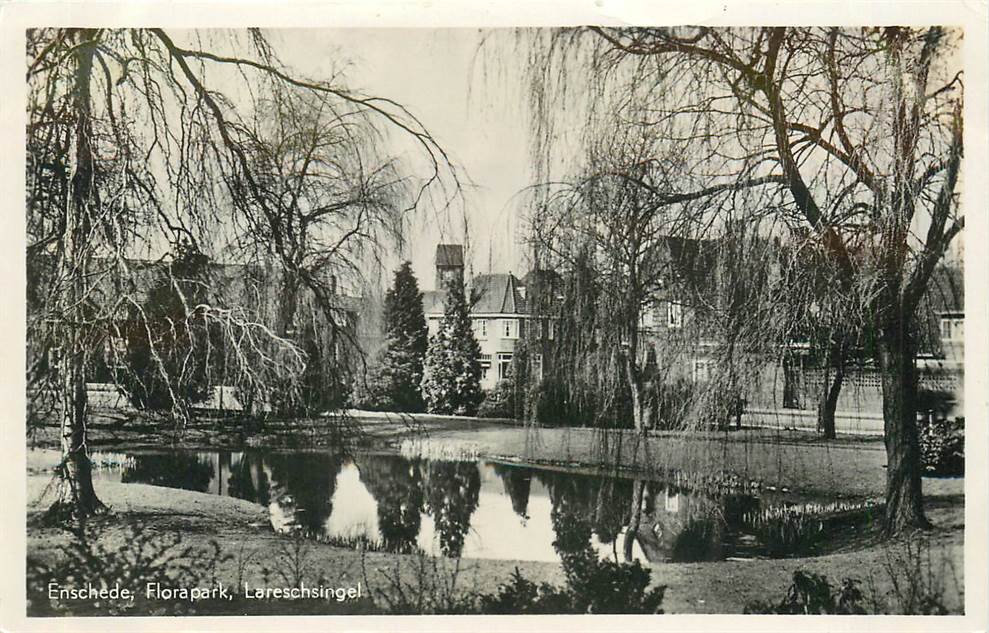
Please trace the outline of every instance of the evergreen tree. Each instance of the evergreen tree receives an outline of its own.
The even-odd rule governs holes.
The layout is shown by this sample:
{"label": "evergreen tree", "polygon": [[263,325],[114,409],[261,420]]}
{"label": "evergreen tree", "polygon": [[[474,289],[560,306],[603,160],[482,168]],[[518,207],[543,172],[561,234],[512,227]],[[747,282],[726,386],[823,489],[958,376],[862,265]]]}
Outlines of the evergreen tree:
{"label": "evergreen tree", "polygon": [[459,280],[451,280],[447,285],[444,306],[444,315],[437,334],[431,338],[425,360],[422,384],[422,394],[429,413],[474,415],[484,396],[480,386],[481,369],[479,361],[480,348],[472,329],[464,289]]}
{"label": "evergreen tree", "polygon": [[371,394],[372,408],[406,412],[421,412],[425,410],[421,389],[424,359],[426,352],[428,338],[423,306],[423,297],[410,264],[407,260],[396,270],[393,285],[386,293],[383,318],[386,342],[376,375],[372,380]]}
{"label": "evergreen tree", "polygon": [[130,307],[128,320],[122,330],[126,343],[123,365],[116,373],[115,382],[137,409],[172,411],[182,421],[189,415],[189,406],[207,400],[214,383],[213,366],[222,353],[222,345],[215,332],[197,311],[199,305],[209,302],[209,258],[193,245],[179,244],[173,261],[159,271],[143,305]]}

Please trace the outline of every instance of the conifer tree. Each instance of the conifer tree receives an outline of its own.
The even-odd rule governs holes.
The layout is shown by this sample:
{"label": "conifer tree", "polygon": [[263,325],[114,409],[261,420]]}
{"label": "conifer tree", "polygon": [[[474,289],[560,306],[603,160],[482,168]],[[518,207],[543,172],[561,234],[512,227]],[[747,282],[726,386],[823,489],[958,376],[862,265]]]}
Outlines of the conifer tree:
{"label": "conifer tree", "polygon": [[422,412],[425,408],[421,392],[424,359],[427,346],[427,330],[423,307],[423,297],[410,264],[407,260],[396,270],[393,285],[386,293],[383,318],[386,342],[380,365],[375,396],[381,406],[395,411],[410,412]]}
{"label": "conifer tree", "polygon": [[459,280],[453,279],[447,283],[443,317],[437,334],[430,339],[424,365],[422,392],[429,413],[468,415],[475,415],[484,395],[480,387],[481,369],[479,361],[480,348],[472,329],[463,285]]}

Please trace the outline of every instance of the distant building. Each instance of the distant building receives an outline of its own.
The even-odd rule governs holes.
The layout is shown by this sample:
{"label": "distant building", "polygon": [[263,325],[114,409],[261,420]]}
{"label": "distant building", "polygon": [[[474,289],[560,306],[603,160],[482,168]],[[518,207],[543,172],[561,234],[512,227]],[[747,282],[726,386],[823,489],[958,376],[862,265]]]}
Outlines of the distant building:
{"label": "distant building", "polygon": [[[533,270],[521,280],[512,273],[481,274],[473,277],[467,285],[473,331],[481,349],[479,360],[482,368],[481,387],[489,391],[506,377],[519,341],[527,337],[536,340],[553,340],[555,336],[555,322],[546,311],[537,311],[538,298],[543,298],[548,291],[551,302],[559,291],[558,276],[553,271]],[[424,292],[424,310],[430,337],[437,333],[444,313],[445,283],[451,279],[464,281],[463,251],[461,245],[441,244],[437,246],[434,262],[436,289]],[[543,359],[539,350],[534,350],[530,359],[535,376],[542,377]]]}

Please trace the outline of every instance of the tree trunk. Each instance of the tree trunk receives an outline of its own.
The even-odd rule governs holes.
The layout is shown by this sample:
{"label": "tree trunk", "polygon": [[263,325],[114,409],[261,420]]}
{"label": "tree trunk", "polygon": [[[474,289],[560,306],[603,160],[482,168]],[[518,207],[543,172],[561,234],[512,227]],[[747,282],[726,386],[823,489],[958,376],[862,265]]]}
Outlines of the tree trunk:
{"label": "tree trunk", "polygon": [[887,465],[886,504],[883,531],[888,536],[913,528],[926,528],[930,525],[925,516],[923,506],[920,451],[916,418],[916,376],[914,364],[914,344],[909,331],[909,324],[900,319],[884,326],[879,344],[879,362],[882,376],[884,425]]}
{"label": "tree trunk", "polygon": [[650,408],[645,396],[645,387],[642,373],[637,365],[639,348],[638,331],[638,312],[635,311],[628,330],[628,345],[624,353],[625,374],[631,396],[634,427],[637,432],[644,434],[648,428],[650,420]]}
{"label": "tree trunk", "polygon": [[75,153],[70,192],[65,211],[65,225],[54,283],[64,284],[59,297],[62,326],[60,334],[62,349],[59,365],[60,429],[62,462],[60,466],[56,500],[48,511],[48,517],[57,521],[84,520],[87,516],[107,510],[93,489],[91,466],[88,454],[86,422],[87,404],[86,381],[86,354],[83,328],[89,251],[84,242],[87,238],[89,210],[95,194],[93,186],[94,173],[92,139],[90,84],[94,47],[85,43],[95,37],[95,31],[80,31],[81,44],[75,49],[76,63],[74,101],[76,116],[74,147]]}
{"label": "tree trunk", "polygon": [[783,409],[800,409],[798,370],[794,365],[794,361],[790,353],[786,353],[783,357],[782,364],[783,378],[784,382],[783,387]]}
{"label": "tree trunk", "polygon": [[299,334],[295,331],[299,289],[299,279],[296,272],[284,268],[281,272],[280,286],[277,304],[278,325],[277,330],[281,337],[293,338]]}
{"label": "tree trunk", "polygon": [[842,387],[844,372],[843,368],[835,368],[834,378],[830,379],[829,371],[825,371],[823,388],[820,400],[818,404],[818,412],[817,429],[825,439],[836,439],[836,431],[835,416],[838,401]]}
{"label": "tree trunk", "polygon": [[633,492],[630,509],[630,521],[624,537],[623,548],[624,559],[627,563],[632,561],[632,551],[635,539],[637,537],[641,519],[643,493],[644,493],[644,480],[636,480],[633,485]]}
{"label": "tree trunk", "polygon": [[825,439],[836,439],[835,415],[838,401],[842,388],[845,370],[843,357],[834,360],[834,367],[830,361],[825,368],[821,396],[818,405],[818,415],[817,428]]}

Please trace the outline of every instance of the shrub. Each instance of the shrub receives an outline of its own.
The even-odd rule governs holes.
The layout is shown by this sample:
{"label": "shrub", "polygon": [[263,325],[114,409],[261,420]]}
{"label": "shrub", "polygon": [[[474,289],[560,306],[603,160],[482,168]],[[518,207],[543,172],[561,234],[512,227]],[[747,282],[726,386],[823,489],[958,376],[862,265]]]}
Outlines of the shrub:
{"label": "shrub", "polygon": [[839,587],[832,587],[828,579],[821,575],[797,569],[793,575],[792,583],[784,597],[778,603],[754,601],[747,604],[744,609],[745,614],[766,614],[815,615],[820,614],[843,615],[865,614],[866,610],[862,605],[864,596],[859,587],[859,581],[845,578]]}
{"label": "shrub", "polygon": [[928,415],[919,424],[919,438],[922,462],[925,472],[930,475],[951,476],[959,476],[964,475],[965,462],[964,445],[964,417],[951,420]]}
{"label": "shrub", "polygon": [[487,393],[477,412],[478,417],[489,418],[523,419],[525,415],[525,399],[522,387],[517,386],[514,380],[508,379],[499,382],[494,389]]}
{"label": "shrub", "polygon": [[[129,612],[154,613],[163,611],[160,602],[151,608],[145,603],[143,589],[147,583],[156,582],[169,587],[197,587],[216,580],[215,573],[218,564],[230,557],[221,555],[219,545],[214,541],[209,549],[205,551],[182,545],[182,537],[176,533],[157,533],[129,525],[115,539],[106,538],[103,531],[84,525],[73,529],[73,538],[57,560],[51,564],[29,560],[26,575],[29,614],[34,616],[55,615],[112,615]],[[97,588],[111,589],[116,585],[135,591],[135,601],[109,600],[105,602],[85,600],[63,601],[48,598],[48,585],[52,582],[58,583],[61,587],[82,589],[88,583]],[[178,600],[167,604],[175,613],[188,609],[188,603]]]}

